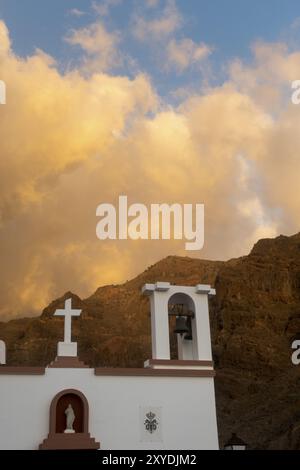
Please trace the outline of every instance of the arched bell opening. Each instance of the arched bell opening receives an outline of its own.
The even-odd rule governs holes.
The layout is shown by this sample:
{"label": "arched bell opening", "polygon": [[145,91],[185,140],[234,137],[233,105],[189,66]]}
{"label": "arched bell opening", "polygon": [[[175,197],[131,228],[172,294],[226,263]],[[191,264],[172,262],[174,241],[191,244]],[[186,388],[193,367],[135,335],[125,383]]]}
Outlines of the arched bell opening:
{"label": "arched bell opening", "polygon": [[194,345],[193,338],[195,335],[195,330],[196,326],[195,321],[195,307],[193,299],[188,295],[184,293],[176,293],[170,297],[168,304],[169,325],[170,345],[170,357],[174,360],[190,360],[194,359]]}

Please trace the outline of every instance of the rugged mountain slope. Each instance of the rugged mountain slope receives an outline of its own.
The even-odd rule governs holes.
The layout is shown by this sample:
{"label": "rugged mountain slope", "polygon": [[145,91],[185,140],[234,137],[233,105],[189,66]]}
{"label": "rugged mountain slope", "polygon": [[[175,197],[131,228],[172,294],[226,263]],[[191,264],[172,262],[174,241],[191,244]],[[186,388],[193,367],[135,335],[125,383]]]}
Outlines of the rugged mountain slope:
{"label": "rugged mountain slope", "polygon": [[144,283],[164,280],[179,284],[192,285],[200,282],[214,284],[218,294],[211,302],[211,320],[214,358],[217,370],[216,387],[218,415],[221,445],[234,430],[253,448],[300,448],[300,367],[293,366],[290,359],[292,338],[300,334],[300,233],[292,237],[281,237],[259,241],[248,256],[226,262],[207,261],[185,258],[169,257],[150,267],[136,278],[122,285],[101,287],[89,298],[82,300],[74,294],[68,293],[51,303],[38,318],[18,320],[0,324],[0,337],[7,342],[9,363],[39,365],[49,363],[56,354],[56,342],[62,338],[62,319],[52,316],[55,309],[62,306],[65,298],[72,296],[74,305],[83,309],[82,316],[74,321],[74,338],[79,341],[80,357],[91,365],[142,366],[143,360],[150,357],[150,324],[148,299],[141,295],[140,288]]}

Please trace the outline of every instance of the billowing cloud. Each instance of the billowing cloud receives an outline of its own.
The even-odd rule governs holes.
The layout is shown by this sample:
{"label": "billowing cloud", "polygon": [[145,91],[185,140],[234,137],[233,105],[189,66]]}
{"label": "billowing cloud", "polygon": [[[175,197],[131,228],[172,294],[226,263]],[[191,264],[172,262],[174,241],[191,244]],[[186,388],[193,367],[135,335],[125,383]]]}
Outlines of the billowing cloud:
{"label": "billowing cloud", "polygon": [[209,46],[203,43],[197,45],[191,38],[183,38],[185,39],[177,40],[173,39],[168,43],[167,48],[167,62],[168,66],[176,68],[179,72],[182,72],[189,67],[193,65],[201,62],[205,59],[211,54],[212,50]]}
{"label": "billowing cloud", "polygon": [[[300,78],[299,53],[290,53],[284,46],[260,44],[255,47],[253,64],[232,63],[227,83],[187,96],[176,109],[158,97],[149,78],[139,73],[133,80],[125,76],[113,76],[103,72],[86,74],[80,66],[63,74],[53,59],[39,50],[26,59],[16,56],[11,49],[8,32],[4,23],[0,21],[0,75],[7,85],[7,104],[0,107],[0,249],[1,253],[0,290],[1,302],[0,317],[35,314],[50,300],[70,289],[85,297],[101,284],[122,282],[162,257],[172,254],[224,259],[246,253],[258,237],[299,231],[300,136],[300,107],[293,105],[290,99],[290,80]],[[96,237],[96,208],[102,201],[117,204],[119,194],[127,194],[130,203],[205,203],[205,246],[201,252],[185,252],[183,241],[99,241]],[[87,32],[81,32],[81,43],[88,56],[97,51]]]}

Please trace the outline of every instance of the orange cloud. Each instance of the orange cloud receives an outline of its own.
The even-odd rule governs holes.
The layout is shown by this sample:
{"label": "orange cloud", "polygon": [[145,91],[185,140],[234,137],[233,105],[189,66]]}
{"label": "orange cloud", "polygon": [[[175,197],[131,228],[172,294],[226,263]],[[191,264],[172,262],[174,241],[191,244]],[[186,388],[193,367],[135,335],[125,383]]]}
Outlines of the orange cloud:
{"label": "orange cloud", "polygon": [[[287,49],[260,44],[256,49],[252,66],[235,62],[231,68],[230,80],[221,86],[201,91],[184,99],[179,107],[173,108],[158,97],[148,77],[140,73],[133,79],[101,73],[85,74],[84,65],[66,73],[60,72],[54,60],[40,50],[25,59],[16,56],[11,49],[8,32],[4,23],[0,21],[0,76],[7,84],[7,104],[0,107],[0,237],[1,267],[0,274],[1,318],[36,313],[52,299],[70,289],[85,297],[102,284],[124,281],[159,259],[170,254],[192,255],[184,251],[182,241],[99,241],[96,237],[96,207],[102,202],[116,203],[120,194],[128,194],[129,202],[152,203],[205,203],[205,249],[193,255],[210,258],[227,258],[244,254],[259,236],[298,231],[299,197],[300,107],[292,105],[286,90],[290,85],[288,80],[300,78],[299,53],[288,53]],[[86,52],[95,47],[84,33]],[[278,97],[280,108],[269,97],[273,95]]]}

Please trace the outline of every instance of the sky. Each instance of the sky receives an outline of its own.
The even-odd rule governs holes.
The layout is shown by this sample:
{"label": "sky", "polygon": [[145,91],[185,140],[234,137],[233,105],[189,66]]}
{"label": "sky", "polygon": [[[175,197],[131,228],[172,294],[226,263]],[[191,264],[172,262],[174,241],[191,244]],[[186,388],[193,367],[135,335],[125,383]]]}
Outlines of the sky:
{"label": "sky", "polygon": [[[0,319],[36,314],[52,300],[70,290],[85,298],[101,285],[125,281],[167,255],[193,256],[208,259],[227,259],[247,254],[259,238],[299,232],[300,107],[291,102],[291,83],[300,79],[300,5],[298,1],[184,0],[54,0],[50,2],[35,0],[0,0],[0,79],[6,82],[8,103],[0,106]],[[96,206],[102,202],[117,203],[119,194],[126,194],[132,203],[205,203],[205,244],[201,252],[186,252],[182,241],[99,241],[96,236]]]}
{"label": "sky", "polygon": [[[155,44],[146,40],[137,40],[137,21],[143,19],[159,27],[159,22],[167,28],[169,21],[170,35],[157,33],[161,40],[191,40],[196,44],[205,44],[211,50],[210,59],[211,74],[209,78],[218,83],[224,79],[226,63],[236,57],[241,57],[245,60],[251,60],[251,45],[256,41],[276,42],[291,34],[290,28],[300,16],[300,3],[296,0],[256,0],[249,2],[242,0],[177,0],[177,3],[164,0],[105,0],[101,1],[79,0],[53,0],[49,2],[42,2],[38,0],[0,0],[0,14],[9,28],[14,52],[23,57],[30,55],[38,48],[57,59],[62,69],[74,65],[80,52],[79,48],[71,48],[65,39],[72,30],[88,26],[95,21],[102,22],[109,33],[117,32],[121,35],[119,50],[124,60],[123,64],[114,65],[113,73],[125,73],[132,76],[139,70],[149,74],[154,81],[157,90],[172,101],[172,92],[180,87],[199,87],[206,73],[194,63],[184,67],[178,63],[169,64],[169,67],[160,67],[164,57],[158,55],[159,41]],[[294,34],[300,38],[299,30]]]}

